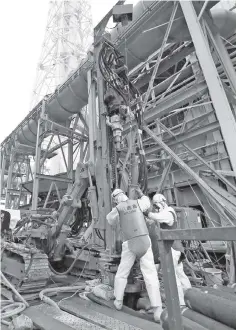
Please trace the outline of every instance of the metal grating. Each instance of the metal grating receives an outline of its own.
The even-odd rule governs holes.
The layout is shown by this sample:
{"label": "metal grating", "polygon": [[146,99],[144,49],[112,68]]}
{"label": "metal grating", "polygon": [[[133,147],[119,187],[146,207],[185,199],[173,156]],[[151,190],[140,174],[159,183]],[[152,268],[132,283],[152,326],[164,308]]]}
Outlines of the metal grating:
{"label": "metal grating", "polygon": [[142,330],[141,328],[135,327],[124,322],[113,318],[101,313],[95,311],[91,314],[88,309],[88,313],[82,311],[77,307],[79,306],[73,306],[65,301],[63,301],[60,305],[61,307],[71,311],[71,312],[76,314],[77,315],[82,318],[84,318],[95,323],[99,323],[99,324],[107,329],[118,330]]}
{"label": "metal grating", "polygon": [[104,327],[98,326],[92,323],[90,323],[86,321],[68,313],[60,310],[58,310],[54,307],[45,304],[41,304],[41,305],[34,307],[40,312],[46,314],[46,315],[51,317],[60,322],[61,322],[70,327],[77,330],[89,330],[93,329],[94,330],[104,330]]}

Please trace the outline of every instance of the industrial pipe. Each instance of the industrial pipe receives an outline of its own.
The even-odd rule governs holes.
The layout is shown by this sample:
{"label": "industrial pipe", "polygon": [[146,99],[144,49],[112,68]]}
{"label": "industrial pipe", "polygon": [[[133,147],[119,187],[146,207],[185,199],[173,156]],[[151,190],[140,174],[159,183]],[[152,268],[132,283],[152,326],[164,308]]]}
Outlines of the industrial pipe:
{"label": "industrial pipe", "polygon": [[199,288],[202,292],[211,294],[222,298],[227,299],[231,301],[236,302],[236,295],[234,293],[230,293],[225,291],[221,291],[221,290],[210,287],[202,287],[200,288]]}
{"label": "industrial pipe", "polygon": [[[182,316],[182,319],[184,330],[206,330],[209,328],[204,327],[201,325],[193,321]],[[170,329],[168,321],[168,312],[166,308],[162,313],[161,316],[161,320],[162,328],[165,330],[173,330],[175,329]]]}
{"label": "industrial pipe", "polygon": [[201,292],[201,290],[194,288],[190,288],[185,293],[185,300],[186,306],[193,310],[211,318],[224,324],[235,329],[236,327],[236,302],[231,301],[220,297],[206,293]]}
{"label": "industrial pipe", "polygon": [[182,307],[181,310],[182,315],[187,319],[188,319],[197,323],[205,327],[210,330],[232,330],[232,328],[225,325],[206,316],[196,312],[186,307]]}

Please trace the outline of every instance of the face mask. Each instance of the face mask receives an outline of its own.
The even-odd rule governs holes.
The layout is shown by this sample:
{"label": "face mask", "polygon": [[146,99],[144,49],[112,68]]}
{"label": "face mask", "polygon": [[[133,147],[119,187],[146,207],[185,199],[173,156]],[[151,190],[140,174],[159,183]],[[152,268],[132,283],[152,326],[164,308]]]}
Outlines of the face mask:
{"label": "face mask", "polygon": [[160,208],[158,204],[154,204],[153,207],[155,211],[155,212],[159,212],[160,210]]}

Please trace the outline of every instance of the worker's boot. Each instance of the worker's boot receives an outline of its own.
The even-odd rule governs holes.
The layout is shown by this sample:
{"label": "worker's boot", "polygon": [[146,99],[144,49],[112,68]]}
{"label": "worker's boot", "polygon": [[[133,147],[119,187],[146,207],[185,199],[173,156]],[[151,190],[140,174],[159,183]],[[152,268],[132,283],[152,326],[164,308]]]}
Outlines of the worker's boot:
{"label": "worker's boot", "polygon": [[160,318],[162,311],[163,311],[162,306],[157,306],[159,307],[155,307],[153,308],[154,318],[155,322],[160,323]]}
{"label": "worker's boot", "polygon": [[121,310],[123,306],[123,301],[121,300],[115,300],[114,303],[114,305],[117,310]]}

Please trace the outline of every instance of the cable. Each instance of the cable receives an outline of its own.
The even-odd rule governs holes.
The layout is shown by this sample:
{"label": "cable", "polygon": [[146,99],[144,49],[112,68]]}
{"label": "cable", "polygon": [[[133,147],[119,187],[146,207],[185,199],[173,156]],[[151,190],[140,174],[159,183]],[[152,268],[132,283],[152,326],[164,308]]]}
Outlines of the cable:
{"label": "cable", "polygon": [[92,246],[92,244],[88,244],[86,245],[80,250],[78,252],[74,260],[68,269],[64,272],[57,272],[50,263],[49,261],[49,267],[52,272],[56,275],[67,275],[73,268],[76,262],[81,254],[85,249],[86,248],[90,246]]}
{"label": "cable", "polygon": [[[78,290],[74,292],[71,296],[67,297],[66,297],[62,299],[58,302],[58,307],[62,301],[72,298],[79,292],[79,288]],[[78,281],[81,277],[83,273],[88,262],[88,258],[85,262],[84,266],[81,272],[79,277],[76,281],[75,283],[78,282]],[[89,252],[90,254],[90,250],[89,248]]]}

